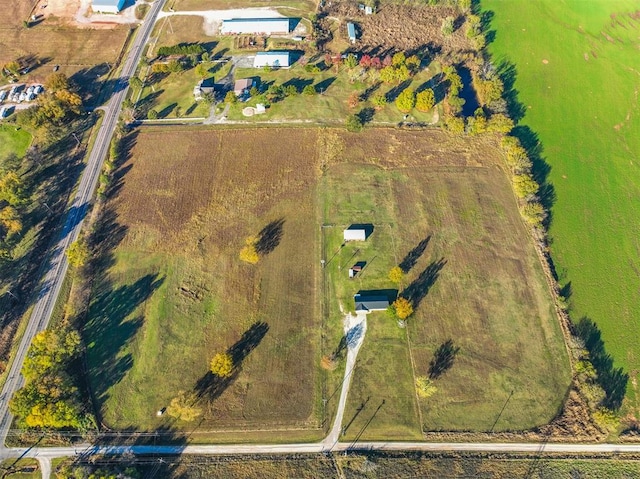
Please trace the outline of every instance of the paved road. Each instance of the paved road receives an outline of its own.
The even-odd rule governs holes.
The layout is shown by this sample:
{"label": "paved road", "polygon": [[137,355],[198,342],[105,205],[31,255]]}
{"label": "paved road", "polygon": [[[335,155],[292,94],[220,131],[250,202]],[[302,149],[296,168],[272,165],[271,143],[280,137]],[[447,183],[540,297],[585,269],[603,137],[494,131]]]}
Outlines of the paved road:
{"label": "paved road", "polygon": [[103,121],[90,154],[75,197],[68,211],[60,238],[50,255],[46,274],[34,308],[15,356],[0,396],[0,447],[4,445],[13,418],[8,409],[8,402],[13,395],[23,384],[23,379],[20,373],[25,356],[34,336],[47,327],[68,267],[65,252],[69,245],[77,239],[86,212],[96,186],[103,162],[108,151],[109,146],[128,87],[128,79],[134,73],[144,46],[147,42],[156,17],[166,0],[156,0],[136,36],[121,71],[121,75],[115,86],[113,96],[104,109]]}
{"label": "paved road", "polygon": [[[324,443],[301,443],[295,444],[254,445],[247,444],[237,445],[143,446],[91,446],[31,448],[12,448],[4,450],[3,457],[27,457],[39,459],[49,459],[72,456],[90,456],[98,454],[111,455],[177,455],[181,454],[194,455],[227,455],[293,453],[327,453],[329,449]],[[335,452],[350,451],[395,451],[466,452],[555,453],[608,453],[640,453],[640,444],[572,444],[550,443],[436,443],[414,442],[359,442],[355,444],[348,442],[338,442],[330,449]]]}

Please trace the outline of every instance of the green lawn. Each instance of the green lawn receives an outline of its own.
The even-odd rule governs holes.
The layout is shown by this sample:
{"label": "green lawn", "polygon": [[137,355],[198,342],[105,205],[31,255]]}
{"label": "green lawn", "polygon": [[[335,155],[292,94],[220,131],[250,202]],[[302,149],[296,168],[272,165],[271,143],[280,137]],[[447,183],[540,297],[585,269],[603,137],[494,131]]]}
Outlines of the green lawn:
{"label": "green lawn", "polygon": [[21,158],[25,153],[31,142],[32,138],[31,134],[25,130],[13,125],[0,125],[0,161],[9,155],[14,154]]}
{"label": "green lawn", "polygon": [[553,218],[550,230],[553,257],[563,286],[570,282],[572,314],[574,322],[585,316],[592,318],[601,330],[607,352],[612,355],[616,365],[630,374],[626,408],[636,416],[640,411],[640,398],[635,386],[640,368],[640,349],[636,341],[640,333],[640,298],[638,294],[640,259],[639,223],[640,205],[637,199],[640,195],[640,137],[638,49],[639,23],[629,15],[638,8],[637,2],[612,0],[524,1],[482,0],[482,8],[494,12],[490,27],[497,33],[490,49],[496,63],[506,60],[515,63],[517,74],[515,88],[527,114],[520,124],[536,133],[542,149],[541,155],[551,167],[548,179],[553,186],[557,197],[552,210]]}
{"label": "green lawn", "polygon": [[[314,95],[306,95],[302,94],[286,98],[282,101],[272,104],[265,114],[251,117],[244,117],[241,112],[245,106],[255,106],[258,100],[254,98],[244,103],[238,103],[231,108],[228,117],[232,120],[259,121],[280,120],[306,121],[324,123],[344,122],[348,115],[360,112],[363,108],[369,110],[372,124],[398,123],[404,120],[404,114],[397,109],[393,100],[397,95],[397,85],[376,84],[367,80],[350,82],[348,70],[343,67],[337,74],[333,68],[314,74],[305,72],[303,67],[295,64],[292,68],[273,71],[249,68],[235,70],[235,78],[258,77],[263,85],[295,85],[300,93],[306,85],[313,85],[318,94]],[[440,71],[438,65],[433,64],[416,74],[405,87],[415,89],[426,88],[426,84]],[[391,100],[381,111],[374,111],[371,99],[378,93],[387,94]],[[434,111],[425,113],[414,109],[410,114],[409,121],[430,122],[434,121]],[[347,101],[352,92],[362,95],[368,91],[368,100],[362,101],[354,108],[350,108]]]}
{"label": "green lawn", "polygon": [[[176,116],[191,117],[206,117],[209,113],[209,106],[201,101],[196,103],[193,93],[193,89],[200,79],[195,74],[194,68],[178,73],[172,73],[161,80],[145,86],[139,99],[138,104],[142,112],[145,113],[152,109],[158,113],[158,118],[175,118]],[[138,97],[135,95],[134,100]]]}

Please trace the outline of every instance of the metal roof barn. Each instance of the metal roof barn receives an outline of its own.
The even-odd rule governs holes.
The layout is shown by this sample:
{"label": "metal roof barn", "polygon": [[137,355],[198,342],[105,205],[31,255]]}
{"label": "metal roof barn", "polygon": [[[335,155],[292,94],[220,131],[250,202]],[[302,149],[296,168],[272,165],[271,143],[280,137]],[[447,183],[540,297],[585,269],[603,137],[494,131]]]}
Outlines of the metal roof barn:
{"label": "metal roof barn", "polygon": [[358,228],[348,228],[350,229],[345,229],[343,233],[343,237],[344,241],[365,241],[367,238],[367,232],[363,227],[362,229]]}
{"label": "metal roof barn", "polygon": [[235,19],[223,20],[221,30],[221,34],[261,34],[290,33],[290,18],[257,18]]}
{"label": "metal roof barn", "polygon": [[288,68],[290,65],[290,53],[287,51],[271,51],[269,52],[258,52],[254,59],[254,67],[259,68],[267,66],[271,67]]}
{"label": "metal roof barn", "polygon": [[92,0],[92,10],[96,13],[106,13],[117,14],[123,7],[125,3],[125,0]]}

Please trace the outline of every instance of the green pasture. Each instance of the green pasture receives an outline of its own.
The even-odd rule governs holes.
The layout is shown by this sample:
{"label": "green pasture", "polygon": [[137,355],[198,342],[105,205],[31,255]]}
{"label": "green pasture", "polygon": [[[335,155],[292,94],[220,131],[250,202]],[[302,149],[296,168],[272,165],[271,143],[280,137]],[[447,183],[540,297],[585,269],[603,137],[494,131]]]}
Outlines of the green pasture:
{"label": "green pasture", "polygon": [[13,125],[0,125],[0,160],[1,160],[12,154],[22,157],[25,153],[31,142],[32,138],[31,134],[25,130]]}
{"label": "green pasture", "polygon": [[637,414],[640,409],[640,399],[635,386],[640,368],[640,349],[636,340],[640,335],[640,298],[638,294],[640,269],[640,123],[639,107],[640,73],[638,50],[640,31],[640,21],[631,14],[638,9],[638,2],[613,0],[524,1],[483,0],[481,7],[491,15],[490,30],[495,31],[495,40],[489,47],[495,63],[512,62],[515,66],[515,90],[525,113],[518,130],[533,145],[537,145],[542,158],[550,168],[548,179],[555,191],[550,232],[552,253],[562,287],[570,284],[571,315],[575,322],[586,316],[594,320],[601,330],[606,350],[613,358],[615,367],[622,367],[630,376],[627,388],[627,408]]}

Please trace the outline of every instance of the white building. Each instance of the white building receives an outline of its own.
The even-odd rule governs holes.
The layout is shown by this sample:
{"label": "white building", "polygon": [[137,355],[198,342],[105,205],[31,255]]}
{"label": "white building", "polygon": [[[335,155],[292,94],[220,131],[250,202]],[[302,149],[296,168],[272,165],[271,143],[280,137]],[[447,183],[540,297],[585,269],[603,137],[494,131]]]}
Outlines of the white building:
{"label": "white building", "polygon": [[343,238],[345,242],[350,241],[365,241],[367,238],[367,232],[365,228],[355,228],[351,227],[344,230],[343,233]]}
{"label": "white building", "polygon": [[256,53],[254,60],[254,68],[261,68],[266,66],[278,68],[288,68],[290,65],[290,52],[286,51],[271,51],[267,52],[260,52]]}
{"label": "white building", "polygon": [[92,0],[92,9],[94,13],[101,13],[116,14],[120,12],[125,4],[125,0]]}
{"label": "white building", "polygon": [[290,32],[290,19],[285,17],[279,18],[246,18],[223,20],[220,33],[222,34],[285,34]]}

